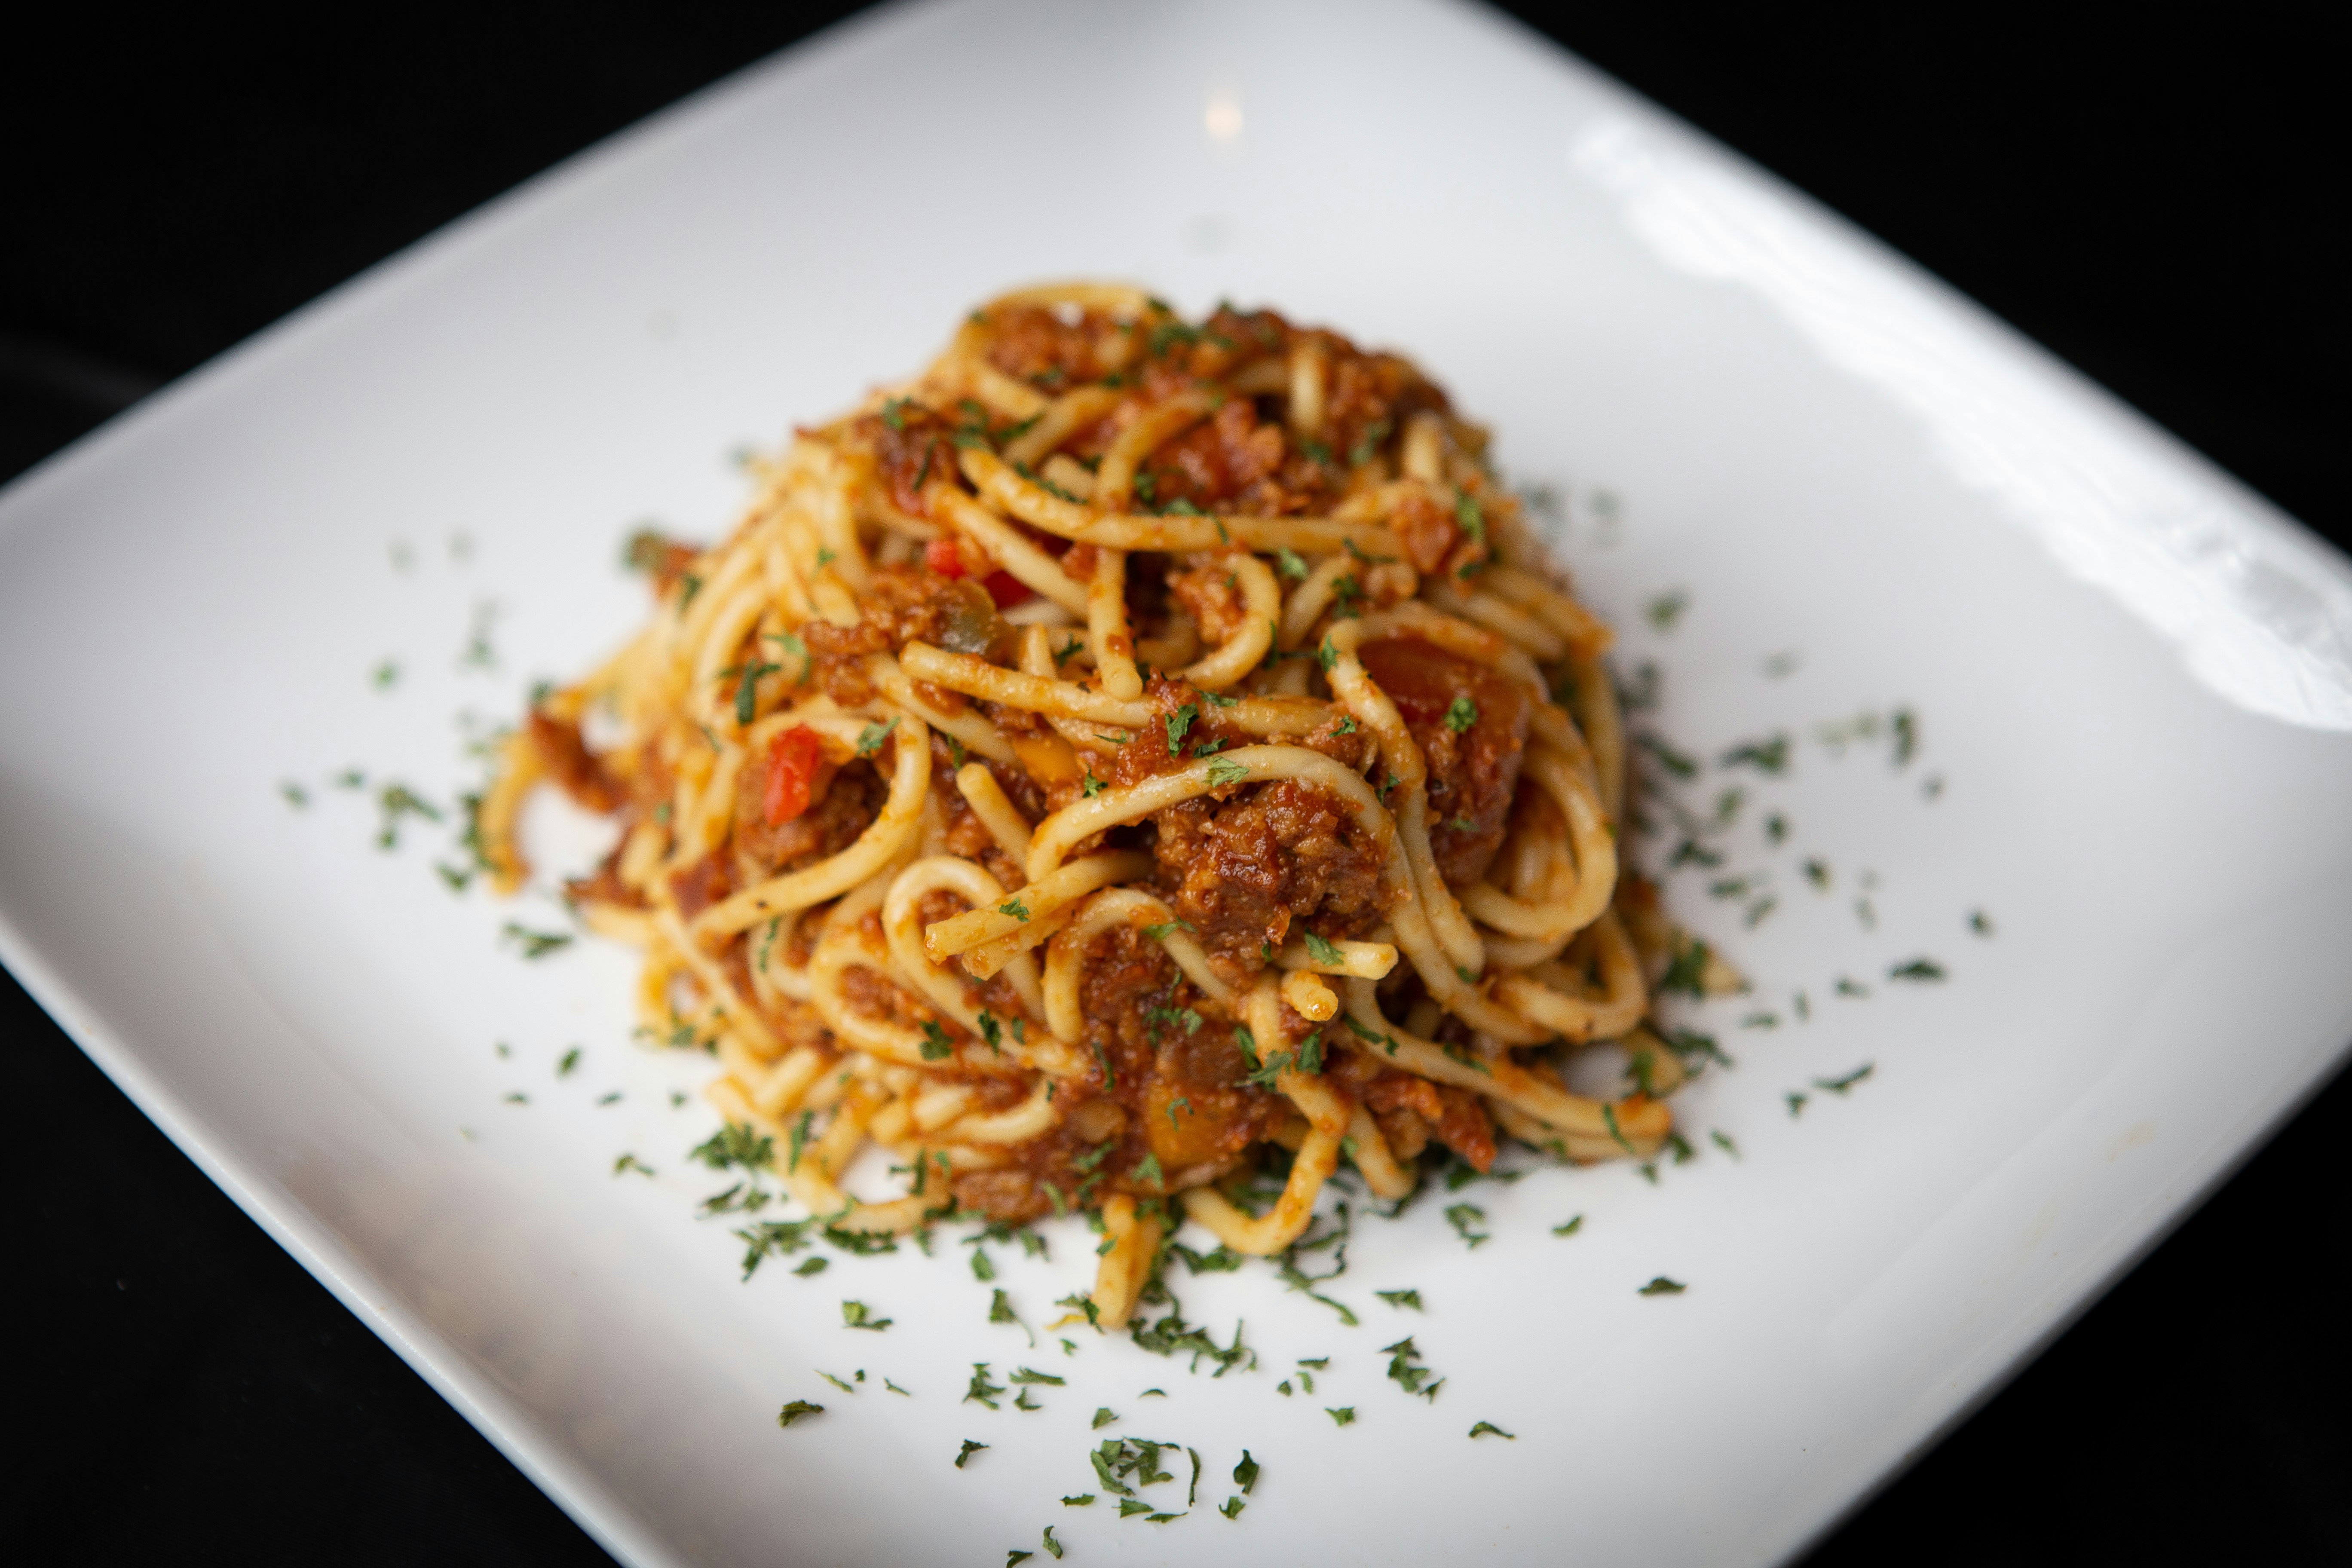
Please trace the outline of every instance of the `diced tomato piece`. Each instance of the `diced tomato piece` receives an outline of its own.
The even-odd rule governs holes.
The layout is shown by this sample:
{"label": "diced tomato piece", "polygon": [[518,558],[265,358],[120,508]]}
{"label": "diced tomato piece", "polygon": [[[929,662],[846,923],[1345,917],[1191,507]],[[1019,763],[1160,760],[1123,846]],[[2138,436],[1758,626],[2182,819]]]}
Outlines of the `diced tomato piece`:
{"label": "diced tomato piece", "polygon": [[932,540],[927,542],[925,548],[925,561],[930,571],[940,576],[952,579],[963,577],[967,572],[958,540],[950,536]]}
{"label": "diced tomato piece", "polygon": [[771,745],[762,802],[764,820],[771,826],[782,826],[801,816],[810,806],[814,782],[823,760],[818,736],[807,727],[801,724],[778,734]]}
{"label": "diced tomato piece", "polygon": [[982,584],[999,609],[1009,608],[1036,596],[1033,590],[1005,571],[998,570],[982,578]]}

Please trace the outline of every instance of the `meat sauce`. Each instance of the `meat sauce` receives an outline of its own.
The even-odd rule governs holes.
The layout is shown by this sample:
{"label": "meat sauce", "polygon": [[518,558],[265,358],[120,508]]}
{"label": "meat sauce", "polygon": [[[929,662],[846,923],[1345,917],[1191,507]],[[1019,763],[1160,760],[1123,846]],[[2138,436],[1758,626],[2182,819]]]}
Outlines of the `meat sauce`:
{"label": "meat sauce", "polygon": [[822,763],[812,787],[810,806],[789,821],[771,826],[762,811],[770,753],[764,752],[747,762],[734,798],[733,843],[746,881],[761,879],[805,867],[850,847],[878,816],[888,794],[887,781],[871,762],[856,758],[839,767]]}
{"label": "meat sauce", "polygon": [[1363,829],[1350,806],[1328,792],[1285,779],[1257,786],[1228,801],[1201,796],[1155,814],[1158,879],[1178,914],[1193,926],[1219,973],[1238,983],[1263,970],[1269,955],[1305,928],[1329,941],[1360,937],[1380,922],[1390,908],[1380,882],[1389,847]]}
{"label": "meat sauce", "polygon": [[1375,1053],[1352,1049],[1339,1053],[1328,1067],[1330,1078],[1346,1087],[1370,1110],[1391,1153],[1401,1162],[1413,1161],[1432,1140],[1446,1146],[1480,1172],[1489,1169],[1496,1152],[1493,1121],[1478,1097],[1465,1090],[1444,1085],[1386,1066]]}
{"label": "meat sauce", "polygon": [[1159,943],[1124,926],[1098,936],[1088,950],[1081,987],[1082,1010],[1097,1068],[1083,1085],[1065,1082],[1058,1093],[1070,1100],[1060,1125],[1047,1136],[1011,1150],[1014,1165],[958,1176],[953,1188],[960,1205],[1016,1223],[1055,1211],[1051,1187],[1066,1206],[1085,1206],[1118,1191],[1151,1195],[1204,1184],[1234,1169],[1252,1144],[1270,1137],[1296,1114],[1285,1098],[1244,1081],[1251,1070],[1223,1009],[1192,988]]}
{"label": "meat sauce", "polygon": [[[1208,419],[1160,447],[1138,474],[1134,492],[1139,508],[1156,510],[1181,503],[1213,511],[1276,517],[1327,510],[1346,491],[1351,475],[1416,412],[1446,413],[1446,395],[1402,358],[1363,352],[1339,334],[1295,327],[1273,311],[1240,312],[1223,307],[1198,329],[1169,323],[1144,329],[1142,364],[1128,375],[1134,394],[1094,426],[1075,434],[1064,448],[1081,461],[1096,458],[1150,405],[1264,361],[1286,367],[1294,346],[1307,341],[1320,345],[1327,362],[1325,415],[1318,437],[1300,441],[1281,423],[1274,398],[1228,397]],[[1055,352],[1043,352],[1047,330],[1003,311],[992,362],[1042,386],[1039,375],[1084,363],[1087,329],[1060,328]],[[1447,537],[1423,569],[1433,570],[1453,546],[1450,518]]]}
{"label": "meat sauce", "polygon": [[864,668],[867,655],[898,649],[909,640],[921,640],[950,652],[999,657],[1010,648],[1012,633],[985,588],[967,577],[945,577],[919,563],[877,567],[857,596],[862,620],[846,628],[816,619],[804,624],[800,632],[814,659],[818,685],[839,704],[856,707],[872,700],[875,691]]}
{"label": "meat sauce", "polygon": [[[1224,786],[1151,814],[1147,844],[1156,858],[1155,886],[1195,931],[1220,973],[1236,984],[1247,981],[1302,925],[1332,941],[1360,936],[1383,920],[1389,908],[1380,879],[1390,851],[1385,836],[1366,829],[1350,805],[1325,789],[1295,780]],[[1257,738],[1225,722],[1222,709],[1187,683],[1155,675],[1145,694],[1158,717],[1101,766],[1105,784],[1126,787],[1231,748],[1256,744]],[[1360,772],[1370,757],[1369,736],[1336,715],[1320,731],[1291,741]]]}
{"label": "meat sauce", "polygon": [[[987,356],[993,368],[1045,393],[1122,374],[1126,399],[1063,447],[1080,461],[1097,457],[1153,403],[1264,361],[1287,363],[1301,342],[1318,344],[1327,363],[1322,426],[1304,440],[1281,421],[1278,400],[1237,395],[1151,455],[1134,484],[1138,507],[1279,516],[1329,510],[1413,414],[1447,412],[1445,395],[1403,362],[1263,312],[1220,310],[1201,327],[1116,323],[1101,314],[1010,307],[992,313]],[[963,1208],[1015,1223],[1121,1192],[1159,1194],[1222,1177],[1297,1118],[1286,1098],[1253,1083],[1228,1011],[1192,985],[1159,943],[1123,927],[1095,939],[1080,983],[1093,1074],[1059,1087],[1063,1115],[1052,1133],[1010,1150],[1012,1164],[956,1176],[951,1190]],[[1246,984],[1304,929],[1330,940],[1365,936],[1390,914],[1381,879],[1391,847],[1336,795],[1292,779],[1220,787],[1108,836],[1154,856],[1152,881],[1231,984]],[[1418,639],[1394,637],[1362,647],[1364,667],[1395,703],[1427,761],[1430,838],[1442,874],[1457,887],[1485,876],[1506,836],[1528,731],[1527,699],[1509,680]],[[845,707],[874,699],[865,659],[913,640],[1009,663],[1013,638],[974,561],[944,574],[919,561],[876,568],[858,597],[859,624],[803,626],[817,687]],[[1257,739],[1223,724],[1221,709],[1187,684],[1158,675],[1145,691],[1157,720],[1110,757],[1078,753],[1038,717],[980,703],[1024,765],[987,764],[1032,823],[1080,797],[1089,777],[1124,786]],[[809,807],[782,824],[765,819],[765,756],[745,763],[730,842],[670,881],[685,919],[755,880],[813,864],[855,843],[883,808],[892,752],[824,767],[811,782]],[[1331,1085],[1370,1110],[1396,1156],[1409,1161],[1433,1141],[1483,1171],[1496,1156],[1495,1127],[1478,1096],[1398,1070],[1343,1037],[1324,1042]],[[925,488],[956,473],[956,417],[898,402],[853,422],[842,442],[898,512],[926,518]],[[1223,552],[1130,562],[1131,617],[1139,639],[1158,636],[1180,610],[1212,646],[1233,636],[1247,609]],[[1396,577],[1392,593],[1350,584],[1376,605],[1413,592],[1413,572],[1456,571],[1486,552],[1475,515],[1407,494],[1390,519],[1408,560],[1358,574]],[[668,779],[609,777],[572,725],[533,713],[530,733],[555,780],[592,809],[649,811],[667,797]],[[959,760],[935,733],[930,763],[949,851],[982,863],[1010,888],[1024,879],[953,784]],[[963,1028],[877,972],[853,966],[845,978],[849,1006],[912,1027],[937,1023],[961,1042]],[[1360,772],[1372,760],[1369,736],[1338,718],[1297,742]],[[831,1043],[818,1014],[795,1002],[770,1019],[788,1042]],[[982,1109],[1003,1109],[1026,1092],[1015,1077],[966,1073]],[[642,564],[660,585],[676,581],[692,553],[649,539]],[[972,1005],[1016,1017],[1019,998],[1003,977],[965,984]],[[599,897],[634,903],[609,863],[590,884]],[[744,940],[721,955],[742,993],[750,994]],[[958,913],[961,900],[935,893],[920,913],[927,923]],[[801,921],[786,961],[805,962],[810,922]],[[960,712],[969,699],[927,689],[926,700]],[[1078,546],[1065,567],[1085,576],[1092,552]]]}
{"label": "meat sauce", "polygon": [[997,308],[987,319],[992,336],[987,357],[995,369],[1049,393],[1070,384],[1095,381],[1125,363],[1132,352],[1130,338],[1133,331],[1096,311],[1068,313],[1040,307],[1013,306]]}
{"label": "meat sauce", "polygon": [[866,415],[853,422],[844,445],[850,451],[862,454],[872,463],[876,478],[893,506],[911,517],[929,517],[922,491],[932,479],[947,479],[956,471],[954,438],[955,426],[939,412],[909,403],[896,405],[887,415]]}
{"label": "meat sauce", "polygon": [[1365,644],[1359,653],[1367,672],[1394,703],[1427,762],[1429,836],[1439,870],[1447,883],[1460,888],[1483,878],[1503,842],[1524,754],[1531,711],[1521,689],[1492,670],[1454,656],[1420,638],[1395,637]]}
{"label": "meat sauce", "polygon": [[592,812],[609,813],[618,809],[625,798],[625,791],[607,773],[599,760],[588,752],[578,723],[555,718],[534,707],[527,718],[529,737],[551,778],[576,804]]}

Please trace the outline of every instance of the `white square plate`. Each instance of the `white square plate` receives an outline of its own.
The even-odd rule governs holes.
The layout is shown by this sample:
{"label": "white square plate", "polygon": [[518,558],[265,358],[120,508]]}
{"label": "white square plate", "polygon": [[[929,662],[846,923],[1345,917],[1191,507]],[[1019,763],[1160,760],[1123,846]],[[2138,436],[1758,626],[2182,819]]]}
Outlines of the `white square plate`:
{"label": "white square plate", "polygon": [[[632,1562],[992,1562],[1052,1526],[1081,1560],[1764,1563],[1791,1554],[2053,1334],[2292,1108],[2352,1034],[2352,574],[2288,521],[1930,279],[1575,62],[1478,11],[1419,4],[1145,6],[992,0],[884,11],[757,68],[531,184],[244,346],[15,485],[0,509],[0,955],[107,1070],[229,1192],[615,1553]],[[1717,769],[1748,797],[1722,872],[1677,871],[1669,896],[1759,983],[1705,1016],[1739,1061],[1675,1101],[1700,1155],[1659,1172],[1545,1170],[1359,1225],[1339,1319],[1263,1270],[1176,1281],[1190,1316],[1258,1347],[1260,1369],[1213,1381],[1114,1339],[1064,1351],[995,1323],[953,1240],[799,1279],[773,1266],[747,1285],[683,1155],[712,1119],[670,1100],[706,1064],[627,1044],[629,958],[583,945],[525,964],[498,932],[558,916],[443,888],[429,823],[379,853],[370,802],[324,783],[348,765],[446,804],[473,773],[450,717],[514,714],[530,677],[580,670],[644,613],[615,548],[643,516],[707,537],[731,522],[740,481],[724,456],[919,364],[973,302],[1011,283],[1081,274],[1144,279],[1192,311],[1228,294],[1412,353],[1500,436],[1506,468],[1570,498],[1561,542],[1585,591],[1666,674],[1659,729],[1704,759],[1779,730],[1799,737],[1785,776]],[[1078,1507],[1095,1407],[1201,1451],[1208,1468],[1190,1516],[1158,1525]],[[1087,1237],[1068,1227],[1050,1261],[999,1257],[999,1281],[1033,1324],[1090,1276]],[[960,1400],[979,1360],[1066,1375],[1033,1415]],[[1919,755],[1823,742],[1818,725],[1906,705],[1919,717]],[[1427,1405],[1386,1382],[1380,1345],[1411,1331],[1445,1388]],[[1751,931],[1708,882],[1764,874],[1779,907]],[[1244,1516],[1216,1517],[1244,1445],[1265,1468]],[[1889,984],[1889,968],[1925,953],[1950,973],[1942,985]],[[1466,1250],[1440,1210],[1479,1205],[1492,1242]],[[1300,1358],[1328,1356],[1313,1397],[1274,1391]],[[843,1329],[846,1296],[895,1320],[880,1335]],[[1664,631],[1640,611],[1670,589],[1689,607]],[[799,1396],[827,1415],[779,1432],[777,1405]],[[497,668],[462,657],[481,615]],[[1809,1086],[1874,1064],[1846,1094]],[[1414,1287],[1419,1316],[1371,1295]]]}

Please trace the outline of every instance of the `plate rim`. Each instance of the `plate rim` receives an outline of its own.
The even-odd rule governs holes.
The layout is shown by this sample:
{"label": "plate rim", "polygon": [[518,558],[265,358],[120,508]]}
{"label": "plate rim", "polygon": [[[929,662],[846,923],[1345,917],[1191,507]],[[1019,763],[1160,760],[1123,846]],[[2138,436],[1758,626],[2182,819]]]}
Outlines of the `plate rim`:
{"label": "plate rim", "polygon": [[[495,1382],[415,1312],[300,1200],[259,1173],[257,1161],[188,1106],[62,975],[0,900],[0,962],[58,1026],[202,1173],[604,1549],[625,1563],[685,1562],[673,1542],[658,1536],[587,1467],[572,1460],[509,1407]],[[110,456],[155,422],[175,418],[247,376],[267,376],[310,335],[351,312],[380,307],[442,268],[462,268],[473,247],[535,207],[616,163],[648,153],[730,107],[772,75],[828,53],[966,8],[951,0],[893,0],[835,22],[675,100],[538,172],[332,287],[0,485],[0,533],[21,525],[33,500]],[[1990,1334],[1973,1364],[1990,1368],[1909,1446],[1878,1457],[1873,1479],[1795,1537],[1780,1561],[1796,1561],[1828,1539],[1994,1400],[2262,1151],[2274,1134],[2352,1066],[2352,1038],[2313,1047],[2240,1121],[2185,1163],[2183,1180],[2148,1194],[2125,1223],[2034,1300],[2030,1330]],[[1453,0],[1428,0],[1432,8],[1507,34],[1513,45],[1571,65],[1652,127],[1663,127],[1727,165],[1752,189],[1811,223],[1828,225],[1863,264],[1964,317],[1969,331],[1989,337],[2058,394],[2124,423],[2131,440],[2193,470],[2197,481],[2221,492],[2248,529],[2290,542],[2338,576],[2352,580],[2352,555],[2054,352],[1878,236],[1514,17]]]}

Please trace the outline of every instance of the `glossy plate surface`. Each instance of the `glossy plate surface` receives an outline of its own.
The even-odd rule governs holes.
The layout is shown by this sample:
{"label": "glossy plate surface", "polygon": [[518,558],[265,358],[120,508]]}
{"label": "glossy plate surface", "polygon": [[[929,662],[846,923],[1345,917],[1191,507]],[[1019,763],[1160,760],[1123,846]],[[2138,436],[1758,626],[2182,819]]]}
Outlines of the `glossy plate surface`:
{"label": "glossy plate surface", "polygon": [[[1005,2],[887,10],[789,53],[530,184],[178,384],[0,497],[0,958],[215,1178],[617,1554],[635,1563],[994,1562],[1053,1527],[1079,1560],[1766,1563],[1789,1556],[2021,1362],[2192,1204],[2328,1068],[2352,1023],[2352,571],[2239,486],[1908,265],[1570,59],[1481,12],[1424,4],[1132,6]],[[705,537],[730,523],[741,487],[728,457],[920,364],[972,303],[1013,282],[1084,274],[1139,279],[1193,312],[1229,294],[1411,353],[1498,435],[1506,471],[1563,500],[1554,528],[1581,587],[1664,677],[1653,729],[1706,764],[1694,807],[1744,791],[1717,867],[1677,869],[1669,897],[1757,980],[1755,994],[1690,1015],[1738,1060],[1675,1101],[1698,1154],[1650,1181],[1622,1165],[1429,1194],[1396,1223],[1360,1217],[1337,1296],[1357,1328],[1259,1268],[1176,1281],[1189,1317],[1258,1349],[1259,1369],[1218,1379],[1087,1334],[1075,1355],[998,1323],[958,1244],[737,1282],[737,1245],[693,1205],[721,1184],[683,1157],[713,1124],[690,1090],[708,1064],[629,1043],[629,955],[581,944],[528,963],[500,928],[554,929],[561,910],[443,887],[449,832],[412,816],[380,852],[373,790],[398,780],[443,810],[477,773],[461,730],[515,713],[532,678],[582,670],[644,614],[617,546],[643,518]],[[1058,1500],[1099,1488],[1084,1450],[1112,1434],[1192,1445],[1206,1467],[1191,1515],[1159,1525]],[[1090,1277],[1092,1237],[1068,1226],[1045,1262],[995,1248],[996,1281],[1031,1325]],[[1031,1414],[961,1400],[978,1360],[1064,1375]],[[1426,1405],[1386,1379],[1382,1347],[1409,1333],[1445,1386]],[[1779,731],[1793,738],[1780,774],[1717,760]],[[1244,1446],[1265,1468],[1241,1519],[1216,1517]],[[844,1329],[844,1299],[894,1320],[880,1334]],[[1916,715],[1916,753],[1898,768],[1888,721]],[[785,1432],[773,1414],[793,1397],[829,1408]],[[1324,1356],[1313,1395],[1276,1382]],[[1888,980],[1924,955],[1943,984]]]}

